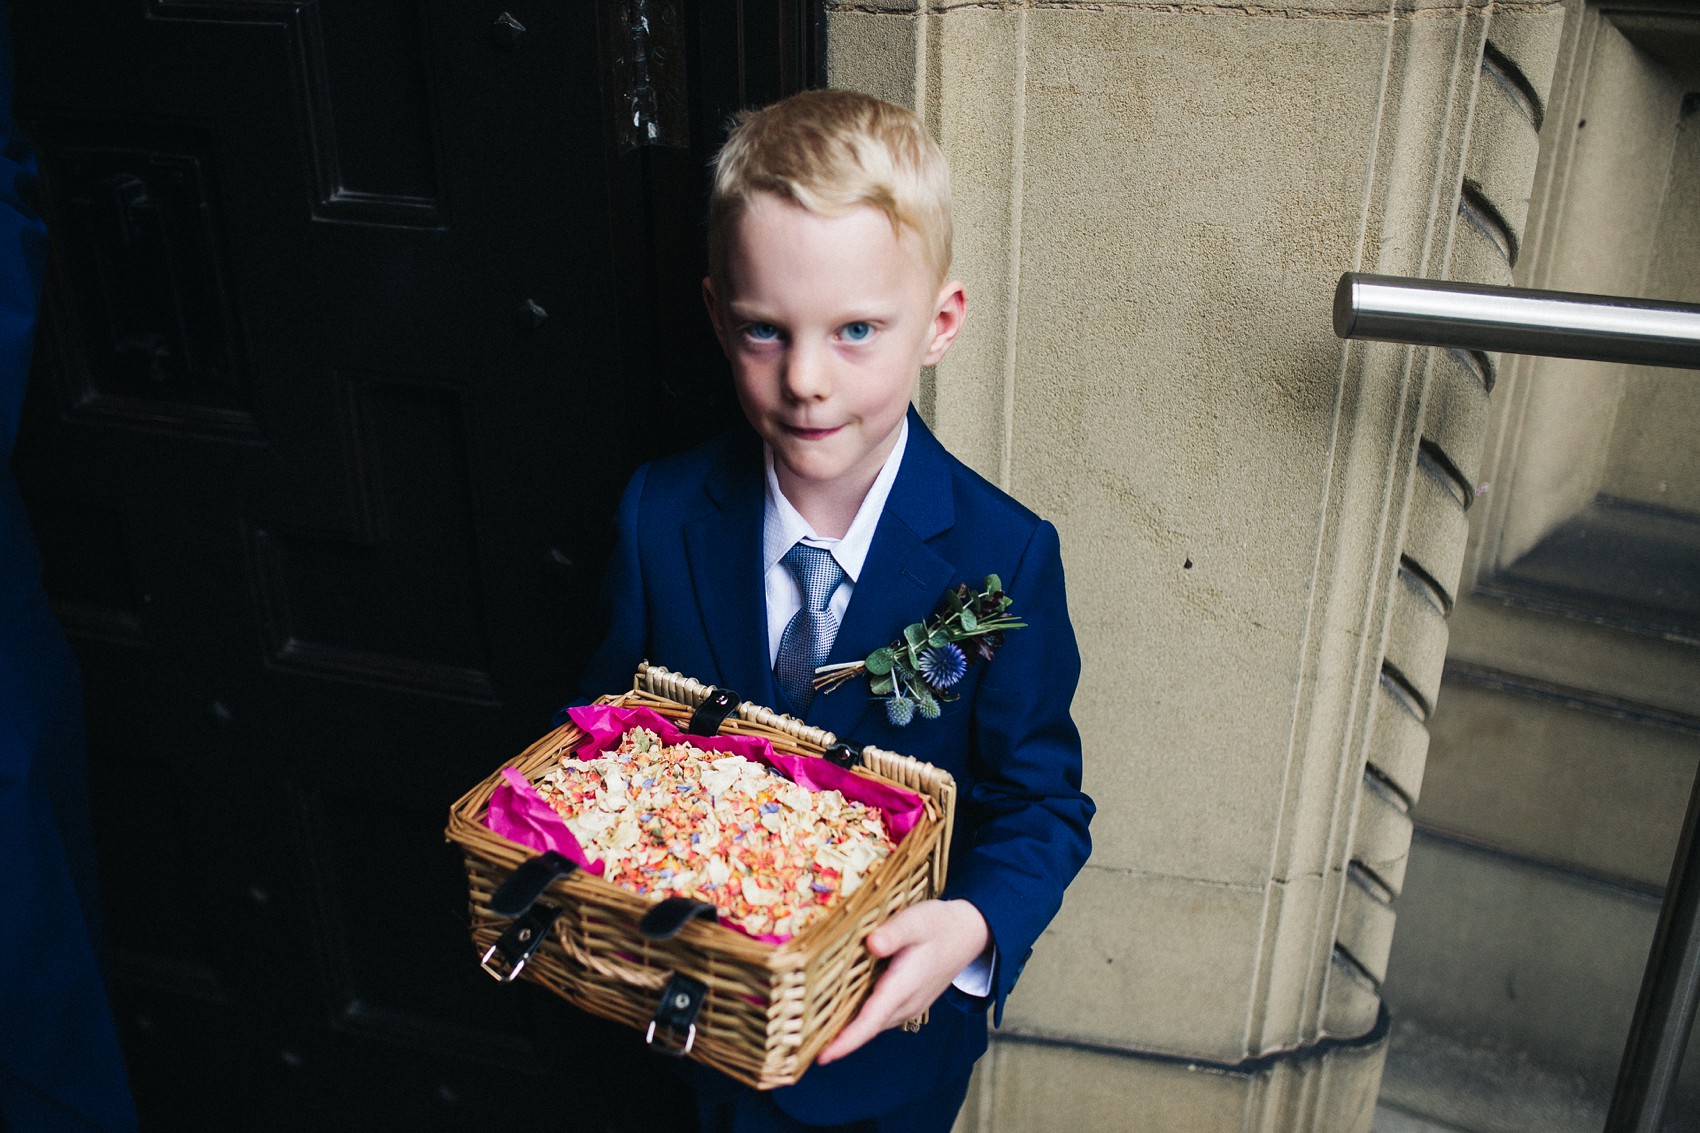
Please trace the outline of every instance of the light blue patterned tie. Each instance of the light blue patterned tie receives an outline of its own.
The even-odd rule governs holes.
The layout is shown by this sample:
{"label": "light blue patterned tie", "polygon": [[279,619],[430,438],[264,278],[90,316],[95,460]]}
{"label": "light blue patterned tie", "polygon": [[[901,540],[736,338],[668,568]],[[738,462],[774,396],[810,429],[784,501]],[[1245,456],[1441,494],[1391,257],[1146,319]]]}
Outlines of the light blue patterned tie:
{"label": "light blue patterned tie", "polygon": [[787,625],[781,639],[774,669],[776,680],[798,714],[806,712],[814,696],[813,681],[816,667],[824,663],[837,632],[839,621],[829,608],[832,595],[847,576],[828,550],[798,543],[787,551],[781,560],[796,580],[803,595],[803,605]]}

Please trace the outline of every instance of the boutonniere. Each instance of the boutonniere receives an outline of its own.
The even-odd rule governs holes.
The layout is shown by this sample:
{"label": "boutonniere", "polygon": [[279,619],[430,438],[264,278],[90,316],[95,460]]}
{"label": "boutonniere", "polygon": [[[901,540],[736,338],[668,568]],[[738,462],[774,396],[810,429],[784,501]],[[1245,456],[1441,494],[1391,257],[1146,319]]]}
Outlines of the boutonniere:
{"label": "boutonniere", "polygon": [[875,650],[863,660],[818,667],[814,685],[819,692],[830,692],[865,672],[869,678],[871,695],[886,701],[887,716],[894,725],[907,726],[917,713],[928,720],[940,716],[942,703],[958,698],[953,690],[973,663],[991,660],[1008,631],[1026,626],[1007,612],[1013,600],[1003,591],[998,575],[987,575],[981,592],[973,593],[965,583],[947,592],[938,612],[924,622],[911,623],[892,644]]}

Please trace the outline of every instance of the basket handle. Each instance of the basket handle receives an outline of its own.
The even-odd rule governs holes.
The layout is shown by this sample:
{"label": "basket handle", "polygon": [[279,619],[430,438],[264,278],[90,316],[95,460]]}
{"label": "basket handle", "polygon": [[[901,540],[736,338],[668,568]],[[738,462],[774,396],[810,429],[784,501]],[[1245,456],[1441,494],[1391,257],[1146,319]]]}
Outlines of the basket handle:
{"label": "basket handle", "polygon": [[672,974],[633,964],[621,963],[609,957],[600,956],[583,948],[561,927],[557,933],[564,955],[581,967],[597,975],[643,989],[660,990]]}
{"label": "basket handle", "polygon": [[[564,954],[589,971],[636,987],[653,990],[661,988],[670,978],[669,974],[646,966],[622,963],[610,956],[599,954],[580,947],[564,924],[557,932]],[[682,897],[670,897],[660,902],[648,911],[637,926],[639,931],[647,940],[671,940],[693,919],[704,917],[713,922],[717,916],[717,908],[711,904]]]}

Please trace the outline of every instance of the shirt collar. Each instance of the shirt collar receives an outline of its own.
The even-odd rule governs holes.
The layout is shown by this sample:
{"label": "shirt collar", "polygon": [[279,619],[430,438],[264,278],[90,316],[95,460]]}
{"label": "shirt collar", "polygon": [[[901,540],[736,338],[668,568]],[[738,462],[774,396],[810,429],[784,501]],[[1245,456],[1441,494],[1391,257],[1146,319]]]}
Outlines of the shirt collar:
{"label": "shirt collar", "polygon": [[763,574],[773,568],[793,545],[800,541],[828,549],[854,585],[871,547],[874,533],[899,469],[909,434],[909,426],[906,416],[902,422],[897,440],[844,536],[836,540],[818,536],[782,492],[778,482],[771,450],[764,445],[766,492],[763,535]]}

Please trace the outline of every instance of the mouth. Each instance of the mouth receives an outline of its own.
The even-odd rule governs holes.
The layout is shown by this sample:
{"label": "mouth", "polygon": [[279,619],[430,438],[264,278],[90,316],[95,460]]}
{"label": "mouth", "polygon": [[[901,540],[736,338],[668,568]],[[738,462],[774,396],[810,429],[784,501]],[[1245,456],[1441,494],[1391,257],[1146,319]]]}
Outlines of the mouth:
{"label": "mouth", "polygon": [[842,428],[842,426],[836,426],[828,428],[798,426],[786,424],[781,426],[787,434],[801,440],[817,440],[826,438],[834,434]]}

